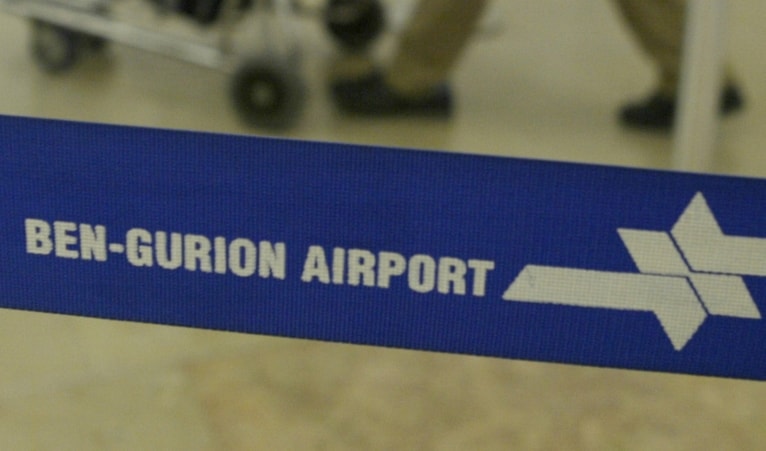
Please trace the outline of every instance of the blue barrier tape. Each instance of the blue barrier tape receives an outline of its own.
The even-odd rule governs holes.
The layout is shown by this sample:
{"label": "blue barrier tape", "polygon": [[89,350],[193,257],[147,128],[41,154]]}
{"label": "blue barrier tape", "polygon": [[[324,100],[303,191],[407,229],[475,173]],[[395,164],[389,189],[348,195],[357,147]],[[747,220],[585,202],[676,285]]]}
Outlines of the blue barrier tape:
{"label": "blue barrier tape", "polygon": [[764,180],[489,157],[5,117],[0,117],[0,240],[0,307],[93,317],[393,347],[589,365],[758,379],[766,378],[766,324],[762,318],[766,294],[766,184]]}

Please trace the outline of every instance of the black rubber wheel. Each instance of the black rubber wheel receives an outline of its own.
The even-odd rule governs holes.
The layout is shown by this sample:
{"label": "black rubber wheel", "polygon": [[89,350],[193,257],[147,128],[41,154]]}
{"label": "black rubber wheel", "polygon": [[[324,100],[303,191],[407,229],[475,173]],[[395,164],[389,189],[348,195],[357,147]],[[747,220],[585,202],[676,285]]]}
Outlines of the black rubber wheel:
{"label": "black rubber wheel", "polygon": [[32,24],[31,48],[33,57],[38,65],[47,72],[54,73],[60,73],[70,69],[74,66],[80,57],[84,41],[83,35],[68,29],[48,23],[35,20]]}
{"label": "black rubber wheel", "polygon": [[236,111],[242,120],[249,125],[273,129],[284,129],[295,123],[300,115],[304,99],[304,90],[299,78],[295,73],[283,69],[281,65],[268,61],[251,60],[241,65],[234,75],[231,86],[231,96]]}
{"label": "black rubber wheel", "polygon": [[347,50],[357,52],[365,50],[383,31],[385,24],[385,12],[379,0],[329,0],[325,9],[324,19],[327,29],[340,45]]}

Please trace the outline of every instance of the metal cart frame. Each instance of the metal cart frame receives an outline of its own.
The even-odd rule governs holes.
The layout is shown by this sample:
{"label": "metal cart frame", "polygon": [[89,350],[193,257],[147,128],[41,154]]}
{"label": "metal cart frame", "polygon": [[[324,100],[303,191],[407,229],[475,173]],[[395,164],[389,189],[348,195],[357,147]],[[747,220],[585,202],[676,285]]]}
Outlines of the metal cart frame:
{"label": "metal cart frame", "polygon": [[[73,67],[85,50],[99,48],[110,41],[182,60],[194,64],[231,73],[230,95],[235,109],[242,120],[249,125],[274,129],[284,128],[294,123],[302,108],[304,96],[303,82],[296,64],[299,60],[296,35],[288,25],[291,12],[291,0],[256,1],[249,11],[269,12],[281,26],[279,39],[269,39],[265,31],[264,36],[270,50],[275,50],[277,41],[281,51],[269,51],[264,55],[238,55],[232,41],[232,34],[246,12],[238,7],[237,0],[222,0],[220,13],[215,25],[217,36],[215,43],[196,42],[168,31],[152,29],[122,21],[111,14],[113,4],[123,0],[0,0],[0,10],[28,19],[31,23],[31,49],[34,59],[43,70],[52,73],[61,73]],[[147,7],[154,7],[146,0],[139,0],[146,2]]]}

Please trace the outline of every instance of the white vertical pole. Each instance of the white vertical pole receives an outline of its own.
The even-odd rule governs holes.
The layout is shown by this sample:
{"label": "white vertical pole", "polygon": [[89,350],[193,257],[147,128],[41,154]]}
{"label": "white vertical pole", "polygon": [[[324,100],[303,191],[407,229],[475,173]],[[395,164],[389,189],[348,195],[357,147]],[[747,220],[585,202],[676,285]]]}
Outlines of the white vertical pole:
{"label": "white vertical pole", "polygon": [[727,4],[726,0],[688,0],[682,61],[681,78],[675,124],[673,163],[674,168],[687,171],[702,172],[712,170],[715,150],[718,138],[720,89],[726,43],[726,32]]}

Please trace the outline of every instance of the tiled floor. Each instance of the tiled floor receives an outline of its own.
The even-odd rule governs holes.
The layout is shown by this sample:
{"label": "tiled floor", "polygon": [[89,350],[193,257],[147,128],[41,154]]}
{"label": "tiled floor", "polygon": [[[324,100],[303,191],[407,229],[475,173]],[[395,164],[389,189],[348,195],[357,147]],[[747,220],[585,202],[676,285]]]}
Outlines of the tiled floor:
{"label": "tiled floor", "polygon": [[[760,383],[554,365],[310,342],[9,311],[0,311],[0,449],[25,450],[155,449],[182,450],[319,449],[547,449],[757,450],[766,442],[766,387]],[[670,166],[670,138],[625,131],[616,124],[613,112],[623,100],[645,94],[651,88],[651,70],[622,27],[608,1],[521,0],[499,4],[493,19],[504,25],[501,34],[482,36],[465,56],[455,78],[459,110],[451,121],[371,120],[351,119],[335,113],[324,91],[325,76],[337,55],[314,19],[300,21],[309,94],[306,113],[298,125],[285,134],[292,138],[377,144],[520,157],[552,159],[657,168]],[[28,55],[26,23],[17,18],[0,14],[0,113],[233,133],[265,133],[242,126],[228,105],[226,75],[116,45],[63,76],[48,76],[37,69]],[[741,0],[731,3],[731,54],[750,101],[746,112],[723,123],[715,172],[766,177],[766,127],[766,61],[759,55],[766,40],[766,1]]]}

